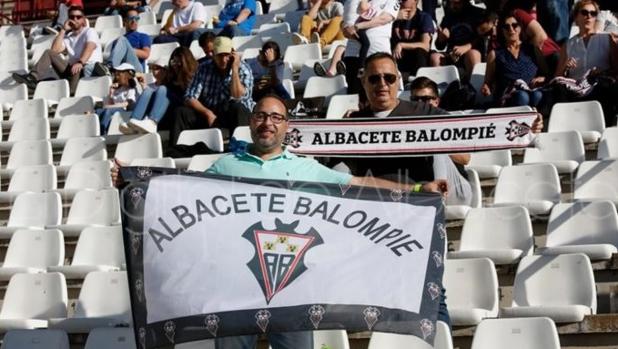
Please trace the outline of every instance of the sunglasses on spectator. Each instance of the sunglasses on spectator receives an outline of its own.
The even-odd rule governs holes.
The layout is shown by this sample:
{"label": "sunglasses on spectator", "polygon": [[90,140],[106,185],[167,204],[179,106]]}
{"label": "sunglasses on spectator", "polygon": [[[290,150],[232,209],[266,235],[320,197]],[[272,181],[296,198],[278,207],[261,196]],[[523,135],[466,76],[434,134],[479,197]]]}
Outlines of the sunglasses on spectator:
{"label": "sunglasses on spectator", "polygon": [[582,16],[587,17],[589,14],[592,17],[597,17],[598,13],[598,11],[594,10],[590,10],[590,11],[585,9],[581,9],[579,12]]}
{"label": "sunglasses on spectator", "polygon": [[426,95],[420,95],[418,96],[411,96],[411,100],[415,101],[419,101],[428,102],[437,98],[436,96]]}
{"label": "sunglasses on spectator", "polygon": [[127,16],[127,21],[134,21],[136,22],[140,20],[140,17],[138,16],[129,16],[128,18]]}
{"label": "sunglasses on spectator", "polygon": [[505,23],[502,25],[502,29],[504,30],[508,30],[512,28],[514,30],[520,27],[519,23],[515,22],[516,23]]}
{"label": "sunglasses on spectator", "polygon": [[74,20],[78,20],[83,18],[85,16],[81,15],[69,15],[69,19]]}
{"label": "sunglasses on spectator", "polygon": [[285,116],[278,113],[254,112],[251,115],[252,120],[256,121],[257,122],[264,122],[267,118],[271,118],[270,119],[273,124],[279,124],[288,119]]}
{"label": "sunglasses on spectator", "polygon": [[390,85],[395,83],[397,79],[397,75],[388,73],[384,74],[377,74],[368,76],[368,81],[373,85],[377,84],[378,83],[382,80],[384,80],[386,84]]}

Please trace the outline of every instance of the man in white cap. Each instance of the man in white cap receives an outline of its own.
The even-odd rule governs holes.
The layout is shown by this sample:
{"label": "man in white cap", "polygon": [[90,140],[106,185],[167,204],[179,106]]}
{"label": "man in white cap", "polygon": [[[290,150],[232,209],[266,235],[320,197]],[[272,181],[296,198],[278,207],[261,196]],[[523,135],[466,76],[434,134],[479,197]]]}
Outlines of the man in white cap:
{"label": "man in white cap", "polygon": [[185,105],[174,110],[173,124],[170,133],[170,145],[174,147],[180,134],[183,130],[216,127],[229,129],[230,135],[237,126],[248,125],[248,120],[254,105],[252,98],[253,78],[251,70],[248,64],[241,60],[240,55],[233,50],[232,39],[220,36],[214,40],[214,56],[212,60],[201,64],[185,94]]}

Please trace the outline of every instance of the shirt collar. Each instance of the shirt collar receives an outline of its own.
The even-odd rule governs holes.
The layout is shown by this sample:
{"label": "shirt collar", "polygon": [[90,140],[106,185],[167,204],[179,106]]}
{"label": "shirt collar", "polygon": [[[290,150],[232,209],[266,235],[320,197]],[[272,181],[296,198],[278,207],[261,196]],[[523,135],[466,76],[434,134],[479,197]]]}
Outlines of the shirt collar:
{"label": "shirt collar", "polygon": [[[287,159],[292,159],[296,157],[296,155],[291,153],[287,148],[286,146],[282,146],[283,148],[283,152],[265,161],[270,161],[275,160],[280,158]],[[235,155],[240,158],[245,158],[245,157],[254,159],[262,163],[265,162],[264,160],[259,157],[254,155],[249,152],[249,148],[251,147],[251,144],[249,144],[245,151],[239,153]]]}

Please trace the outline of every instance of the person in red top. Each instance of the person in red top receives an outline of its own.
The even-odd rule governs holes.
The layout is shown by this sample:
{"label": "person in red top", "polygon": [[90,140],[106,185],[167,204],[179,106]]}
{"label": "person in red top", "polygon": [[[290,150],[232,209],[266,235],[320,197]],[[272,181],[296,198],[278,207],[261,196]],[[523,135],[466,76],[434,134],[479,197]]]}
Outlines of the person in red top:
{"label": "person in red top", "polygon": [[516,0],[508,4],[506,8],[511,10],[514,17],[522,26],[522,31],[524,35],[524,41],[534,46],[538,47],[545,59],[549,71],[554,72],[558,62],[560,50],[560,46],[552,39],[548,35],[537,19],[536,12],[536,0]]}

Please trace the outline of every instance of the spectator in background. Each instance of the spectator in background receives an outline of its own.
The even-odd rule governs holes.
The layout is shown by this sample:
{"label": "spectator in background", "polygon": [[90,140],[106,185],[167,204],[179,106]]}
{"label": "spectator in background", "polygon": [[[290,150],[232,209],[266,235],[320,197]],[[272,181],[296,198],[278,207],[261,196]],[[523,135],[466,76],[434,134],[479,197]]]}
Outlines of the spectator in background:
{"label": "spectator in background", "polygon": [[240,59],[240,55],[233,51],[232,39],[220,36],[215,39],[214,50],[215,55],[212,61],[201,64],[185,94],[185,106],[179,107],[174,111],[173,124],[170,134],[170,145],[176,145],[178,137],[183,130],[214,127],[227,128],[231,135],[236,127],[248,124],[248,119],[254,104],[252,99],[253,81],[253,76],[249,65]]}
{"label": "spectator in background", "polygon": [[407,75],[416,75],[417,69],[428,65],[431,40],[431,36],[435,31],[431,16],[417,9],[418,0],[407,0],[402,2],[402,6],[399,11],[397,19],[393,24],[392,44],[393,48],[393,55],[397,60],[399,70],[402,72],[404,81],[407,81]]}
{"label": "spectator in background", "polygon": [[202,27],[208,22],[207,12],[203,4],[197,1],[185,0],[172,0],[173,10],[172,15],[169,16],[166,23],[162,27],[160,35],[154,39],[154,43],[160,43],[177,42],[182,46],[189,47],[192,41],[197,39],[206,30]]}
{"label": "spectator in background", "polygon": [[110,56],[106,62],[106,66],[97,62],[94,67],[96,75],[108,75],[109,67],[118,66],[123,63],[128,63],[135,67],[136,72],[143,73],[145,66],[145,60],[149,58],[152,41],[148,35],[137,31],[139,19],[140,19],[137,9],[131,9],[126,12],[124,19],[124,23],[126,32],[125,35],[115,40],[111,43],[112,47]]}
{"label": "spectator in background", "polygon": [[310,0],[311,7],[309,11],[302,17],[300,25],[300,33],[295,33],[293,37],[295,43],[299,44],[311,42],[320,44],[322,48],[336,40],[340,40],[345,39],[341,30],[341,25],[343,18],[343,4],[334,0]]}
{"label": "spectator in background", "polygon": [[479,19],[483,17],[483,10],[472,5],[471,0],[449,0],[449,6],[441,23],[437,31],[436,48],[440,49],[447,48],[447,54],[436,52],[431,54],[431,66],[452,65],[456,65],[465,69],[466,77],[470,78],[474,65],[481,62],[481,53],[471,45],[477,36],[476,29],[475,29]]}
{"label": "spectator in background", "polygon": [[506,15],[500,22],[500,35],[501,47],[489,53],[488,57],[485,81],[481,89],[481,93],[486,96],[493,95],[495,106],[527,106],[536,107],[544,95],[538,87],[545,83],[546,68],[542,54],[537,47],[521,41],[522,29],[521,25],[513,15]]}
{"label": "spectator in background", "polygon": [[[13,77],[17,82],[26,84],[29,88],[34,89],[39,79],[49,78],[51,74],[55,73],[61,78],[65,78],[69,80],[71,94],[74,94],[80,76],[91,76],[94,68],[94,64],[102,61],[102,52],[98,35],[94,29],[87,27],[83,9],[78,7],[70,7],[69,12],[69,18],[54,39],[51,49],[46,50],[28,74],[13,73]],[[66,53],[66,58],[61,54]]]}
{"label": "spectator in background", "polygon": [[556,43],[561,44],[565,42],[569,38],[571,25],[570,22],[569,10],[573,4],[575,0],[545,0],[537,3],[537,16],[539,23],[542,23],[545,30],[549,37],[553,39]]}
{"label": "spectator in background", "polygon": [[562,46],[556,76],[562,76],[573,79],[580,85],[584,79],[587,83],[588,88],[576,93],[570,91],[567,84],[555,84],[553,91],[553,102],[559,102],[586,100],[597,100],[602,104],[607,128],[616,125],[616,101],[618,97],[618,88],[616,81],[618,70],[618,46],[610,34],[597,32],[596,20],[599,13],[598,4],[592,0],[581,0],[574,5],[573,16],[580,32],[570,39]]}
{"label": "spectator in background", "polygon": [[224,7],[220,12],[218,18],[214,18],[213,21],[214,27],[221,30],[220,35],[229,37],[250,35],[255,22],[256,6],[256,0],[228,0],[227,1]]}
{"label": "spectator in background", "polygon": [[122,63],[121,65],[113,68],[113,73],[114,79],[107,98],[104,102],[103,108],[96,109],[99,116],[101,127],[101,134],[107,133],[113,114],[120,111],[132,110],[138,97],[141,93],[141,89],[135,78],[135,69],[130,63]]}
{"label": "spectator in background", "polygon": [[107,16],[116,15],[120,15],[124,17],[125,17],[127,12],[127,11],[133,7],[128,5],[126,0],[111,0],[108,7],[104,10],[103,15]]}
{"label": "spectator in background", "polygon": [[170,57],[166,75],[165,76],[165,84],[167,88],[167,96],[170,100],[170,104],[174,106],[182,106],[185,101],[185,93],[191,84],[198,68],[198,64],[190,50],[184,47],[177,47],[172,53]]}
{"label": "spectator in background", "polygon": [[[468,164],[471,157],[469,153],[461,153],[447,155],[441,154],[433,156],[433,178],[446,180],[449,190],[446,199],[446,204],[451,205],[470,205],[472,200],[472,189],[464,166]],[[436,108],[438,108],[440,101],[437,84],[429,78],[423,77],[418,77],[411,83],[411,94],[410,98],[412,102],[423,103],[427,103]]]}
{"label": "spectator in background", "polygon": [[485,10],[483,15],[479,20],[476,26],[476,37],[472,43],[472,48],[478,51],[480,54],[482,62],[486,62],[488,54],[498,47],[498,35],[497,31],[498,21],[498,17],[497,13]]}
{"label": "spectator in background", "polygon": [[284,99],[291,99],[290,95],[284,87],[282,83],[284,76],[284,65],[282,61],[280,49],[277,43],[273,41],[268,41],[263,45],[258,57],[247,60],[252,72],[254,82],[252,96],[254,100],[258,100],[269,94],[275,94]]}
{"label": "spectator in background", "polygon": [[362,66],[361,53],[362,46],[357,32],[364,29],[369,43],[366,54],[368,56],[378,52],[391,53],[390,41],[392,30],[392,24],[397,16],[399,8],[399,2],[396,0],[371,0],[369,3],[371,7],[376,13],[369,21],[357,22],[359,16],[357,12],[358,1],[346,1],[344,4],[344,11],[343,32],[345,37],[349,39],[346,46],[343,59],[346,69],[346,78],[348,85],[348,93],[353,94],[358,93],[362,88],[358,75],[359,70]]}
{"label": "spectator in background", "polygon": [[214,56],[214,41],[216,36],[212,31],[208,31],[201,34],[197,42],[204,52],[205,56],[199,59],[198,62],[199,63],[207,62],[212,60]]}
{"label": "spectator in background", "polygon": [[521,25],[524,41],[525,41],[539,48],[545,58],[549,71],[553,74],[556,68],[558,62],[560,47],[554,40],[549,37],[541,25],[537,20],[536,7],[537,0],[512,0],[511,4],[507,5],[507,13],[511,10],[513,15]]}

